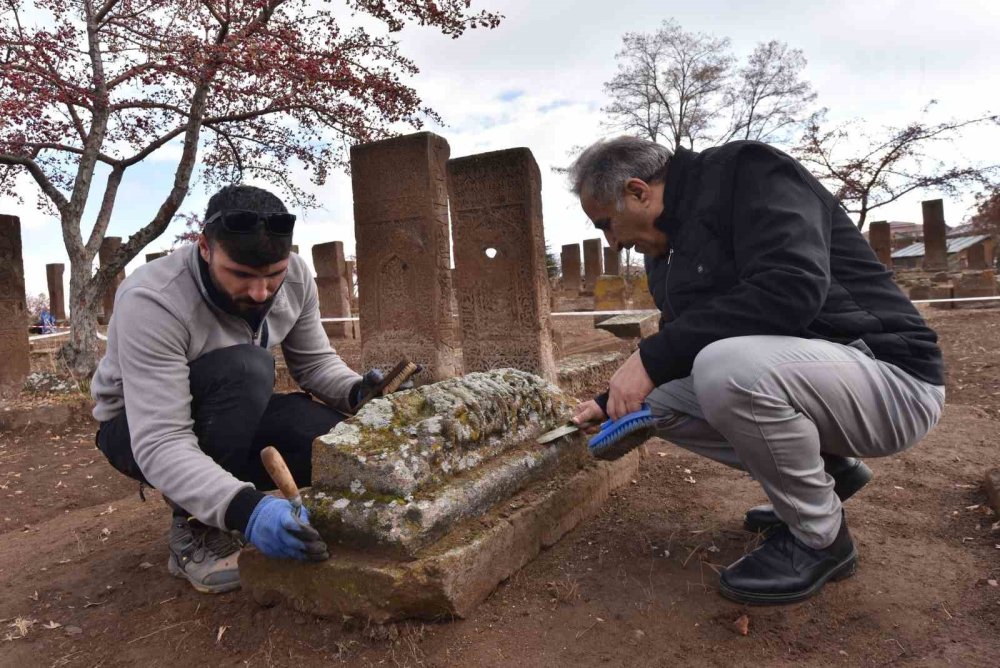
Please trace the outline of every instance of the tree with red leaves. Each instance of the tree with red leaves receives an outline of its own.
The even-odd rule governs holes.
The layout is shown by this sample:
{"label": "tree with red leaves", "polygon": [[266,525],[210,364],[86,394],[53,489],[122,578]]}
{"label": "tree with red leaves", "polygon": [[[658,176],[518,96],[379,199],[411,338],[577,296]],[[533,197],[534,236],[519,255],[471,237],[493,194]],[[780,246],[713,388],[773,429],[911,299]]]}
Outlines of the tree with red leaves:
{"label": "tree with red leaves", "polygon": [[[73,372],[87,376],[96,365],[96,309],[114,276],[173,220],[197,171],[209,188],[254,177],[279,186],[298,207],[311,204],[310,196],[292,180],[289,169],[302,168],[316,185],[324,183],[329,170],[345,164],[348,145],[383,138],[400,126],[420,128],[423,119],[437,117],[402,79],[417,72],[416,64],[399,53],[397,40],[364,27],[380,22],[391,35],[410,23],[433,27],[455,39],[471,28],[495,28],[500,15],[469,10],[470,0],[343,0],[342,19],[329,3],[304,0],[0,0],[0,193],[20,197],[14,188],[19,174],[29,174],[38,188],[40,203],[59,217],[71,266],[70,295],[72,335],[59,354]],[[165,147],[179,151],[172,186],[143,227],[129,237],[116,257],[93,273],[93,263],[112,216],[124,172]],[[84,210],[98,179],[104,180],[97,213],[84,239]]]}
{"label": "tree with red leaves", "polygon": [[[972,187],[990,188],[995,182],[998,171],[997,165],[962,164],[933,158],[929,153],[933,146],[945,145],[960,137],[963,131],[974,126],[999,124],[1000,117],[990,114],[963,120],[954,120],[932,123],[922,118],[899,127],[885,127],[873,132],[859,120],[849,121],[833,127],[825,127],[825,110],[813,114],[801,141],[794,153],[819,179],[827,183],[849,212],[858,214],[857,228],[862,229],[870,211],[889,204],[914,191],[931,188],[952,196]],[[926,115],[934,101],[922,110]]]}

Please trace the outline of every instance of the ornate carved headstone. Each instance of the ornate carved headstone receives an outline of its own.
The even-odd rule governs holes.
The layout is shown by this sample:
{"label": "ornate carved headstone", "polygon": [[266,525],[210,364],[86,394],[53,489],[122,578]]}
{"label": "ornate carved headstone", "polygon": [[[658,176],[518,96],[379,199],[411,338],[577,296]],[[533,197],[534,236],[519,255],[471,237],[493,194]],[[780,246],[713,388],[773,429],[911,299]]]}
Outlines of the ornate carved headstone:
{"label": "ornate carved headstone", "polygon": [[599,237],[595,239],[588,239],[583,241],[583,251],[585,282],[585,286],[588,291],[593,291],[595,285],[598,277],[603,273],[602,263],[603,259],[602,241]]}
{"label": "ornate carved headstone", "polygon": [[351,151],[351,163],[358,264],[359,299],[362,339],[362,366],[392,368],[403,355],[425,367],[425,378],[439,380],[458,373],[454,340],[450,332],[449,306],[452,299],[445,164],[451,151],[445,139],[431,133],[424,132],[353,147]]}
{"label": "ornate carved headstone", "polygon": [[892,269],[891,227],[888,222],[883,221],[870,223],[869,232],[869,242],[880,262],[888,269]]}
{"label": "ornate carved headstone", "polygon": [[[115,297],[118,287],[125,278],[124,272],[119,272],[108,286],[103,298],[103,317],[98,319],[101,324],[105,324],[109,323],[112,316]],[[108,264],[115,256],[118,252],[122,243],[122,237],[105,237],[102,241],[99,251],[99,259],[101,266]]]}
{"label": "ornate carved headstone", "polygon": [[46,271],[49,299],[49,311],[57,322],[66,320],[64,289],[64,264],[58,263],[46,264]]}
{"label": "ornate carved headstone", "polygon": [[620,252],[610,247],[605,247],[603,250],[604,264],[604,275],[620,275]]}
{"label": "ornate carved headstone", "polygon": [[[345,279],[345,261],[343,244],[340,240],[311,246],[316,275],[316,282],[319,294],[320,316],[326,318],[345,318],[351,315],[348,283]],[[353,327],[351,321],[343,322],[325,322],[323,327],[329,337],[348,338],[352,336]]]}
{"label": "ornate carved headstone", "polygon": [[562,246],[561,254],[562,284],[564,290],[572,292],[579,292],[581,288],[581,253],[579,244],[568,244]]}
{"label": "ornate carved headstone", "polygon": [[30,370],[27,311],[25,300],[25,289],[20,222],[18,217],[0,214],[0,389],[19,389]]}
{"label": "ornate carved headstone", "polygon": [[534,373],[554,382],[557,374],[553,354],[550,315],[550,290],[547,276],[543,228],[540,171],[529,149],[517,148],[450,160],[447,164],[449,193],[453,226],[456,271],[455,286],[460,318],[464,368],[467,373],[510,367]]}
{"label": "ornate carved headstone", "polygon": [[946,234],[947,230],[943,212],[943,200],[937,199],[922,202],[923,226],[923,232],[925,253],[923,261],[923,270],[928,271],[939,271],[948,269],[947,257]]}

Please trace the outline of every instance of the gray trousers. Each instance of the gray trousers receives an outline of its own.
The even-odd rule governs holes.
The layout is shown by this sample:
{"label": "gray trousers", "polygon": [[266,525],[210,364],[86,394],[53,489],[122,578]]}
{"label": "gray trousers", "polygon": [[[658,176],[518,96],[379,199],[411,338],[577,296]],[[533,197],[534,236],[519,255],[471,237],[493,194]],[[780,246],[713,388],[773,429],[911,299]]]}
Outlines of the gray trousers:
{"label": "gray trousers", "polygon": [[691,376],[656,387],[646,399],[657,421],[657,435],[697,454],[750,473],[759,482],[781,518],[799,540],[815,548],[824,548],[834,541],[841,524],[841,503],[833,491],[834,479],[825,472],[821,453],[861,457],[880,457],[902,452],[921,440],[939,420],[944,405],[945,389],[919,380],[891,364],[876,360],[861,340],[849,346],[824,341],[781,336],[745,336],[716,341],[703,349],[694,362]]}

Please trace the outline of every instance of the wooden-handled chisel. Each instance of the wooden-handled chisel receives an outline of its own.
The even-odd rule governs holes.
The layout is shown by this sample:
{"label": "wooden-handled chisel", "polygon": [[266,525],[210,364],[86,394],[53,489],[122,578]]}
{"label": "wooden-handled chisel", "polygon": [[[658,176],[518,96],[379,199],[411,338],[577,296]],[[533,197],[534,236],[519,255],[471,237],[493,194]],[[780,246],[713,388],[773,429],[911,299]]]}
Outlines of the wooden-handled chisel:
{"label": "wooden-handled chisel", "polygon": [[261,451],[262,463],[282,494],[292,505],[296,516],[300,515],[302,506],[302,499],[297,485],[280,452],[272,446],[268,446]]}

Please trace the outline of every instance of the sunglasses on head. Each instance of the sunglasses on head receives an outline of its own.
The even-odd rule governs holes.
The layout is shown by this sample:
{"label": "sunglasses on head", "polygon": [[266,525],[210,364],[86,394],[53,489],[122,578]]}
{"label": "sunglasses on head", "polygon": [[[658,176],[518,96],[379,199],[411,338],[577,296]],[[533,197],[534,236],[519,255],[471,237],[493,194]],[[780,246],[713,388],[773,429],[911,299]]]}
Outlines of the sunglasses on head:
{"label": "sunglasses on head", "polygon": [[231,233],[242,234],[255,233],[262,224],[268,234],[276,236],[288,236],[292,234],[296,217],[293,213],[262,213],[254,211],[230,209],[217,212],[205,220],[205,226],[215,223],[220,224],[223,229]]}

